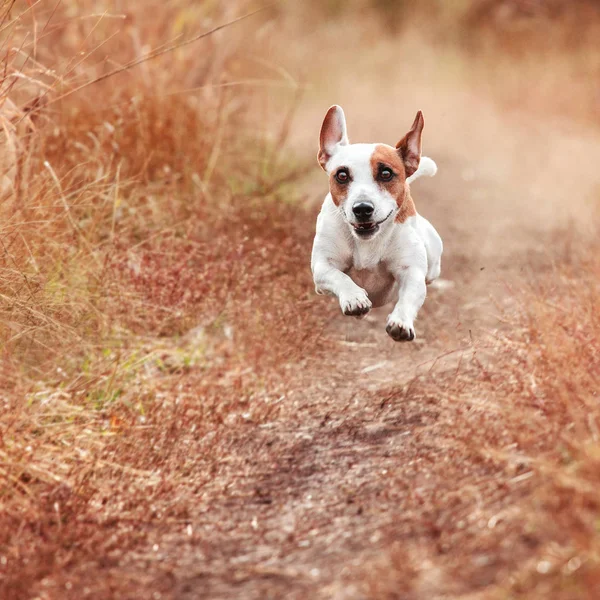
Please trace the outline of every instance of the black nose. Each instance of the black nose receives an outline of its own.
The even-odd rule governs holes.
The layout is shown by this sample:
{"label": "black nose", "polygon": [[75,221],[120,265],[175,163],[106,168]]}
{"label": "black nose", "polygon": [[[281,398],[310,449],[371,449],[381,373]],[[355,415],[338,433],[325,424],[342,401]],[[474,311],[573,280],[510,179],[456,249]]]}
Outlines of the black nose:
{"label": "black nose", "polygon": [[374,206],[372,203],[363,201],[358,203],[354,205],[352,209],[357,219],[362,220],[368,220],[372,215],[374,211]]}

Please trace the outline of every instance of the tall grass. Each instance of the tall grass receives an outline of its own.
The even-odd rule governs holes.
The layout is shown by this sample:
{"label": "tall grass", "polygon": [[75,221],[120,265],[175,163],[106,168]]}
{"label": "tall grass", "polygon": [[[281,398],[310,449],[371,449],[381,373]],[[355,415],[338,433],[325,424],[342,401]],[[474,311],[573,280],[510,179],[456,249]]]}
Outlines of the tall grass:
{"label": "tall grass", "polygon": [[528,416],[529,428],[545,434],[520,436],[519,449],[530,457],[538,482],[525,510],[527,526],[541,542],[538,549],[507,587],[512,597],[594,598],[600,588],[600,537],[598,531],[600,508],[598,499],[600,443],[599,430],[600,323],[598,319],[598,301],[600,265],[593,249],[578,247],[575,257],[559,265],[549,277],[535,283],[524,296],[523,329],[512,341],[518,345],[522,361],[511,369],[507,360],[504,364],[519,387],[508,399],[511,411]]}
{"label": "tall grass", "polygon": [[[157,471],[170,459],[174,439],[202,433],[240,411],[259,422],[274,410],[271,402],[283,392],[277,375],[290,359],[318,343],[320,319],[307,312],[298,330],[297,305],[313,302],[304,257],[311,229],[298,226],[301,209],[281,200],[281,190],[298,176],[297,166],[280,163],[276,147],[284,142],[291,114],[271,118],[273,138],[259,126],[251,96],[271,83],[271,66],[257,67],[261,52],[255,44],[272,17],[266,12],[148,61],[147,55],[229,22],[251,10],[245,2],[137,2],[4,3],[2,10],[3,73],[0,87],[2,202],[0,206],[0,344],[1,351],[0,520],[0,596],[24,596],[47,574],[71,565],[70,556],[97,561],[103,550],[101,520],[116,519],[120,548],[128,548],[127,520],[143,518],[153,497],[166,492]],[[126,492],[134,503],[131,511],[111,502]],[[182,375],[192,374],[182,390]]]}
{"label": "tall grass", "polygon": [[[26,357],[40,370],[47,358],[86,339],[108,339],[121,330],[183,332],[197,321],[184,319],[184,303],[213,301],[197,268],[203,252],[214,252],[210,242],[235,214],[238,225],[266,218],[270,205],[262,200],[276,197],[279,182],[272,174],[276,165],[268,164],[269,172],[256,166],[272,163],[268,139],[255,142],[256,132],[246,117],[253,86],[233,87],[244,62],[238,48],[261,28],[261,14],[244,30],[238,26],[189,45],[90,85],[84,85],[152,52],[146,41],[177,44],[199,30],[229,21],[239,13],[238,7],[218,8],[206,3],[172,2],[165,7],[159,2],[122,14],[110,6],[69,4],[52,9],[39,3],[20,14],[5,13],[5,62],[2,89],[4,135],[11,152],[6,158],[2,212],[3,272],[2,345],[11,356]],[[289,168],[276,174],[284,181],[295,176]],[[216,316],[202,308],[207,323]]]}

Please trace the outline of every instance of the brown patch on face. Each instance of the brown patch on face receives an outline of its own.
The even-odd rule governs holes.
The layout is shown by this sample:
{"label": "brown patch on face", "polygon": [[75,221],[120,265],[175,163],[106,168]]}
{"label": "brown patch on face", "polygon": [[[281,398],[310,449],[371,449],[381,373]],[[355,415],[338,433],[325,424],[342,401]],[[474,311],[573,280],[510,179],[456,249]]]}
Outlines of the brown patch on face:
{"label": "brown patch on face", "polygon": [[344,184],[340,184],[337,180],[335,176],[337,171],[330,173],[330,190],[334,204],[339,207],[345,200],[347,196],[349,188],[349,182]]}
{"label": "brown patch on face", "polygon": [[[400,223],[405,221],[408,217],[416,215],[416,209],[406,183],[406,175],[405,166],[403,161],[397,150],[389,146],[381,144],[376,146],[370,160],[373,177],[381,189],[390,193],[396,200],[399,210],[394,220]],[[383,181],[380,176],[380,173],[383,168],[388,168],[395,174],[390,181]]]}
{"label": "brown patch on face", "polygon": [[401,223],[405,222],[408,218],[416,215],[417,214],[414,202],[412,198],[408,189],[406,189],[405,197],[400,209],[395,218],[395,222]]}

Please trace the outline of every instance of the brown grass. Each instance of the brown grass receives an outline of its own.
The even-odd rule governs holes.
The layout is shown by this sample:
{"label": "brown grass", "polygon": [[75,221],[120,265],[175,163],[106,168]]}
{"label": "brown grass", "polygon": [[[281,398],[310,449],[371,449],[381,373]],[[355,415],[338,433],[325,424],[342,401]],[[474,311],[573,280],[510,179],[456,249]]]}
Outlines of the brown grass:
{"label": "brown grass", "polygon": [[[596,598],[600,584],[598,478],[598,389],[600,342],[597,302],[600,266],[583,217],[576,216],[569,234],[553,204],[532,237],[524,224],[541,206],[522,207],[520,194],[532,172],[498,133],[513,116],[546,132],[558,115],[596,137],[590,118],[597,114],[598,52],[588,44],[599,28],[592,4],[581,2],[570,13],[557,3],[462,3],[456,13],[429,2],[405,13],[386,2],[322,3],[302,13],[299,6],[280,6],[146,61],[148,52],[182,42],[260,7],[254,3],[152,2],[133,6],[110,2],[3,3],[1,32],[3,66],[0,94],[0,353],[0,596],[4,598],[269,597],[404,598]],[[480,140],[495,140],[485,149],[494,167],[468,200],[468,176],[448,178],[416,196],[443,231],[449,253],[444,269],[456,288],[430,296],[419,324],[420,342],[408,348],[389,345],[380,324],[342,322],[334,305],[314,296],[308,263],[316,209],[306,198],[320,112],[333,102],[328,86],[352,102],[361,132],[390,134],[390,122],[375,123],[365,89],[390,91],[388,68],[398,53],[418,52],[420,64],[404,62],[397,71],[419,91],[435,79],[430,108],[443,104],[426,133],[446,172],[465,173]],[[552,155],[534,183],[545,201],[573,185],[581,215],[590,189],[551,175],[555,164],[579,167],[578,155]],[[506,282],[494,307],[484,303],[491,280],[476,279],[490,257],[479,250],[494,234],[495,278]],[[460,148],[449,147],[457,132],[442,120],[469,124],[484,100],[507,121],[478,120]],[[509,255],[503,235],[481,226],[513,210],[508,221],[515,247]],[[526,41],[543,39],[550,30],[555,44],[542,43],[525,61],[520,53]],[[355,32],[355,62],[337,42]],[[543,137],[522,145],[530,156],[549,145]],[[452,212],[438,200],[450,190]],[[451,119],[446,106],[463,107]],[[360,74],[346,71],[349,59]]]}
{"label": "brown grass", "polygon": [[592,598],[597,592],[600,581],[598,522],[600,506],[597,501],[598,419],[600,415],[597,402],[599,365],[600,329],[597,317],[598,273],[599,265],[595,256],[589,256],[585,250],[575,264],[558,267],[551,280],[539,284],[525,296],[527,320],[520,338],[522,363],[512,376],[520,383],[519,393],[510,398],[514,411],[533,409],[547,436],[543,453],[538,454],[528,438],[521,440],[520,447],[530,454],[540,484],[527,502],[527,525],[546,541],[509,585],[512,596],[521,597]]}
{"label": "brown grass", "polygon": [[[309,310],[299,323],[296,306],[314,304],[303,254],[311,232],[297,225],[300,209],[280,201],[280,188],[295,178],[294,167],[280,167],[266,137],[257,146],[244,99],[253,87],[224,87],[242,69],[239,49],[261,25],[260,17],[245,32],[232,28],[216,42],[212,37],[70,94],[72,89],[145,54],[144,43],[178,40],[242,14],[242,5],[220,9],[175,2],[148,4],[122,15],[109,5],[4,6],[5,75],[2,84],[4,142],[14,151],[3,166],[1,318],[3,405],[1,446],[2,506],[2,597],[20,597],[43,579],[73,563],[128,549],[136,541],[127,524],[147,514],[153,497],[147,487],[172,452],[163,452],[185,430],[201,435],[239,409],[258,422],[272,411],[265,387],[287,361],[318,343],[320,317]],[[127,530],[106,541],[100,524],[114,519]],[[140,457],[138,443],[153,449]],[[168,410],[156,399],[171,398]],[[200,406],[187,404],[195,397],[203,398]],[[267,308],[272,302],[280,308],[275,314]],[[125,493],[130,509],[121,503]]]}

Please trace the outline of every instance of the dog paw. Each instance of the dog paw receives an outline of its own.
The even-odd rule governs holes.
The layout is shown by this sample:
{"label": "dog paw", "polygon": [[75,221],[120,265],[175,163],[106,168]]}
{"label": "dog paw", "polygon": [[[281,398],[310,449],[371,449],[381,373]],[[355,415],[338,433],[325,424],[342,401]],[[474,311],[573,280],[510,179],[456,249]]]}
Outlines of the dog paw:
{"label": "dog paw", "polygon": [[416,336],[414,327],[412,323],[404,322],[400,320],[390,317],[387,324],[386,331],[389,336],[395,341],[413,341]]}
{"label": "dog paw", "polygon": [[349,316],[362,317],[370,311],[372,304],[367,295],[362,289],[360,292],[352,295],[344,295],[340,296],[340,306],[343,314]]}

